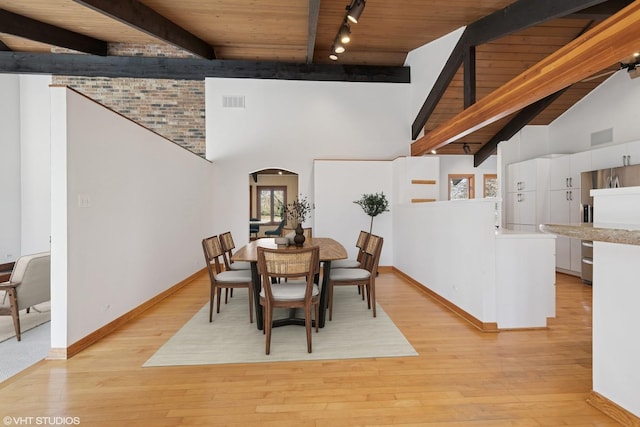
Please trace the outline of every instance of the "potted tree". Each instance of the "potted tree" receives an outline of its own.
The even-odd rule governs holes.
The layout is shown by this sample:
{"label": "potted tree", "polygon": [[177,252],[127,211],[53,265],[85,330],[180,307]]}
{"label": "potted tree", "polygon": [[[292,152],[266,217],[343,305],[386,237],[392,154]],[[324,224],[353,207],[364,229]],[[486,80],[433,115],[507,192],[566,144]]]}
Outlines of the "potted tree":
{"label": "potted tree", "polygon": [[360,205],[365,213],[366,214],[371,217],[370,228],[369,234],[373,233],[372,232],[373,221],[375,217],[389,210],[389,203],[386,197],[382,191],[381,193],[369,194],[363,194],[359,200],[354,201],[354,203]]}

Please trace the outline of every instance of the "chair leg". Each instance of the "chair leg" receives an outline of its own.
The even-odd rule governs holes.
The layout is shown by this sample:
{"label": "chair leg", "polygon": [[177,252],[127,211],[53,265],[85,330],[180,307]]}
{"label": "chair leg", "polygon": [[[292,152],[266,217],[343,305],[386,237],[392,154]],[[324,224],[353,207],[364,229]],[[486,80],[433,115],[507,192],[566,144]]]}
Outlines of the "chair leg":
{"label": "chair leg", "polygon": [[214,301],[215,289],[213,285],[210,288],[210,306],[209,321],[211,324],[212,320],[213,310]]}
{"label": "chair leg", "polygon": [[375,281],[372,281],[370,285],[371,302],[373,313],[373,317],[376,317],[376,302],[375,285]]}
{"label": "chair leg", "polygon": [[312,349],[311,322],[311,308],[312,307],[308,306],[304,308],[305,314],[305,325],[307,340],[307,347],[308,353],[312,353]]}
{"label": "chair leg", "polygon": [[315,305],[315,325],[316,333],[318,333],[319,329],[319,300]]}
{"label": "chair leg", "polygon": [[17,341],[21,341],[21,334],[19,314],[17,297],[15,288],[11,288],[8,292],[9,292],[9,296],[11,308],[11,313],[16,334]]}
{"label": "chair leg", "polygon": [[364,285],[364,287],[366,290],[366,291],[367,297],[366,295],[368,309],[371,309],[371,288],[370,284],[366,284],[368,285]]}
{"label": "chair leg", "polygon": [[267,310],[266,306],[265,309],[266,318],[264,323],[264,327],[266,335],[266,354],[269,355],[270,353],[270,348],[272,328],[272,318],[273,314],[272,310],[273,310],[271,306],[269,306]]}
{"label": "chair leg", "polygon": [[217,313],[220,313],[221,298],[222,294],[221,292],[222,290],[223,289],[219,288],[217,290]]}

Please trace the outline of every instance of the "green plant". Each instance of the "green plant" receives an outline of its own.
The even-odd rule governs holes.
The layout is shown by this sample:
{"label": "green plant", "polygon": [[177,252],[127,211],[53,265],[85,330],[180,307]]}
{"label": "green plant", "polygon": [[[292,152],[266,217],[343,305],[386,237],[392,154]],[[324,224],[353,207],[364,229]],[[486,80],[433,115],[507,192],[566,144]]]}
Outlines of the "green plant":
{"label": "green plant", "polygon": [[302,196],[285,206],[285,211],[287,218],[291,220],[294,226],[301,224],[306,221],[307,218],[311,211],[311,207],[306,197]]}
{"label": "green plant", "polygon": [[360,205],[366,214],[371,217],[370,230],[370,234],[372,231],[373,221],[375,217],[389,210],[389,202],[383,192],[379,193],[371,194],[363,194],[361,198],[353,202],[354,203]]}

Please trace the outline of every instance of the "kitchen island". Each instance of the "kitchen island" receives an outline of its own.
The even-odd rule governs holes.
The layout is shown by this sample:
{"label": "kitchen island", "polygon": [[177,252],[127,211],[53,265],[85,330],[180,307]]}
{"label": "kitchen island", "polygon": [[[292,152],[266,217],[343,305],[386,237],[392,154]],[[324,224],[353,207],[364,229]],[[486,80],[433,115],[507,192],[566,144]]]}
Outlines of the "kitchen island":
{"label": "kitchen island", "polygon": [[637,338],[637,328],[640,323],[640,312],[637,307],[640,300],[640,285],[637,280],[640,275],[640,186],[608,189],[590,190],[594,200],[595,224],[581,225],[544,224],[539,228],[545,232],[594,241],[593,254],[593,388],[589,402],[625,425],[640,425],[640,363],[640,342]]}

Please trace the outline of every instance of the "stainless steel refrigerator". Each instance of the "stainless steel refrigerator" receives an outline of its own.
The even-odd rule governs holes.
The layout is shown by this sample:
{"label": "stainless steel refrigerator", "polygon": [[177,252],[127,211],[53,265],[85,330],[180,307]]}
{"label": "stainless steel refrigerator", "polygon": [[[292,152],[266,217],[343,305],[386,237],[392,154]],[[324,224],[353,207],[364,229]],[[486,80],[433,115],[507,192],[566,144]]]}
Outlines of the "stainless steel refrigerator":
{"label": "stainless steel refrigerator", "polygon": [[[596,170],[581,173],[581,198],[582,222],[587,223],[591,223],[597,216],[597,212],[593,208],[593,199],[590,194],[590,190],[595,189],[612,188],[636,186],[640,186],[640,164],[634,165]],[[582,262],[581,277],[583,282],[592,284],[593,248],[593,242],[589,241],[582,241]]]}

